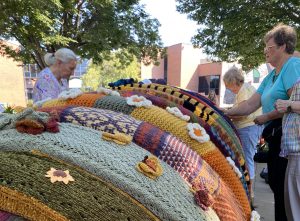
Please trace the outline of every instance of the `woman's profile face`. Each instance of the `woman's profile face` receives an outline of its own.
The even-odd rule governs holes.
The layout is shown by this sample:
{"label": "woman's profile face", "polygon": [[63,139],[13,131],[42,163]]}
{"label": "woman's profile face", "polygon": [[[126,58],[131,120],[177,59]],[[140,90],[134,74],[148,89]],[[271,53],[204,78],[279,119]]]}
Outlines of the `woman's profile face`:
{"label": "woman's profile face", "polygon": [[73,74],[77,64],[76,60],[72,60],[66,63],[60,62],[59,66],[60,68],[61,79],[62,78],[68,79],[72,74]]}
{"label": "woman's profile face", "polygon": [[276,67],[277,62],[282,55],[282,51],[280,50],[280,46],[278,46],[275,42],[273,38],[271,38],[266,44],[265,48],[264,49],[264,53],[266,58],[266,62],[271,64],[272,66]]}

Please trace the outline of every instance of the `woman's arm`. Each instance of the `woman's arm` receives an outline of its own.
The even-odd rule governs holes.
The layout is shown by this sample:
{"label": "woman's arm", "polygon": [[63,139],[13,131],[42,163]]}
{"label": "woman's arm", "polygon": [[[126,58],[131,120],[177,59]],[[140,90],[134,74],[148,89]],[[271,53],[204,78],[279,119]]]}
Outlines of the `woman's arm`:
{"label": "woman's arm", "polygon": [[259,125],[262,125],[269,121],[276,119],[281,118],[283,117],[283,113],[278,112],[280,111],[275,110],[274,111],[264,114],[261,115],[256,117],[254,120],[255,123]]}
{"label": "woman's arm", "polygon": [[260,100],[261,96],[260,94],[256,92],[247,100],[244,101],[240,103],[236,106],[230,109],[225,111],[224,113],[230,117],[231,116],[241,116],[248,115],[252,113],[258,109],[261,105],[261,101]]}

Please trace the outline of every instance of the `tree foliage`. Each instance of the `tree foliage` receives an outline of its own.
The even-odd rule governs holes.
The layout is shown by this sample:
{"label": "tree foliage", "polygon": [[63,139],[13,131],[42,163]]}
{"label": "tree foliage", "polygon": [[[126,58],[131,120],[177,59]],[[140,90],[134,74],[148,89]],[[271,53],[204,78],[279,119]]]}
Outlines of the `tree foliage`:
{"label": "tree foliage", "polygon": [[[260,65],[264,60],[263,50],[264,46],[263,38],[266,32],[276,25],[281,22],[292,26],[298,29],[300,24],[300,0],[209,0],[175,0],[178,2],[177,9],[179,12],[187,14],[190,19],[197,21],[200,26],[197,34],[193,37],[192,41],[195,46],[199,46],[204,48],[206,53],[222,60],[230,61],[237,60],[246,68],[250,68]],[[297,31],[299,36],[300,31],[299,28]]]}
{"label": "tree foliage", "polygon": [[17,60],[20,60],[26,63],[37,63],[40,68],[44,68],[45,64],[43,60],[43,55],[47,52],[53,52],[61,47],[68,47],[73,50],[79,55],[87,59],[92,58],[95,63],[100,62],[112,51],[122,48],[128,51],[123,60],[130,62],[134,55],[140,59],[147,58],[147,61],[157,60],[157,53],[163,51],[162,44],[158,31],[159,23],[156,19],[152,19],[144,10],[144,6],[140,5],[138,0],[28,0],[0,0],[0,39],[8,39],[15,38],[21,45],[21,51],[13,51],[0,41],[0,47]]}
{"label": "tree foliage", "polygon": [[123,78],[133,78],[139,80],[140,78],[140,64],[135,57],[130,63],[125,64],[121,62],[122,58],[120,55],[127,54],[122,50],[116,52],[112,52],[108,58],[104,60],[101,64],[96,64],[92,63],[89,67],[87,72],[82,78],[83,84],[83,88],[87,88],[92,90],[96,90],[100,86],[107,87],[108,83],[116,81]]}

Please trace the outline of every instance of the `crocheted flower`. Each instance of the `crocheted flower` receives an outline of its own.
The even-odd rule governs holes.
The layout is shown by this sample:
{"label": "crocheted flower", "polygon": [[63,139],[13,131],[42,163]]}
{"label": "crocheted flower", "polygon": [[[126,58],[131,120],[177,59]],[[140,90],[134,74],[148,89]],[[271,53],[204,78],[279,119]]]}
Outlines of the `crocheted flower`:
{"label": "crocheted flower", "polygon": [[166,110],[170,113],[181,119],[185,121],[189,121],[190,120],[190,116],[186,115],[183,115],[181,111],[176,107],[167,107]]}
{"label": "crocheted flower", "polygon": [[114,141],[116,143],[121,145],[125,145],[131,143],[132,141],[132,137],[129,135],[122,133],[117,132],[113,134],[112,133],[104,132],[102,134],[102,139],[110,141]]}
{"label": "crocheted flower", "polygon": [[77,97],[81,95],[82,94],[84,93],[79,89],[68,89],[70,90],[66,90],[62,92],[58,95],[58,99],[63,100],[72,99]]}
{"label": "crocheted flower", "polygon": [[40,134],[44,131],[45,127],[41,123],[36,120],[28,119],[22,119],[24,120],[17,121],[15,125],[16,126],[16,130],[21,133],[26,133],[36,135],[36,134]]}
{"label": "crocheted flower", "polygon": [[235,166],[235,162],[230,158],[232,157],[226,157],[226,159],[229,163],[239,178],[243,177],[242,176],[242,174],[239,169]]}
{"label": "crocheted flower", "polygon": [[152,179],[156,179],[157,177],[162,175],[163,171],[163,170],[160,164],[158,159],[156,157],[152,156],[148,157],[149,156],[145,156],[144,160],[138,163],[137,167],[136,167],[138,171],[142,173],[148,177]]}
{"label": "crocheted flower", "polygon": [[258,212],[254,210],[251,212],[251,217],[250,221],[260,221],[260,216]]}
{"label": "crocheted flower", "polygon": [[202,182],[192,183],[192,191],[194,194],[194,198],[197,204],[198,205],[204,210],[206,211],[207,210],[215,203],[215,200],[213,196]]}
{"label": "crocheted flower", "polygon": [[136,95],[132,95],[131,97],[127,97],[126,100],[128,105],[132,106],[141,107],[150,107],[152,106],[152,102],[151,101],[146,99],[145,97]]}
{"label": "crocheted flower", "polygon": [[66,171],[60,170],[56,170],[55,168],[51,168],[47,173],[48,174],[44,176],[47,177],[49,177],[51,182],[51,183],[55,183],[56,181],[63,182],[66,184],[67,184],[71,181],[74,181],[74,178],[69,174],[69,170],[64,170]]}
{"label": "crocheted flower", "polygon": [[114,91],[110,89],[102,87],[99,87],[97,90],[98,93],[102,93],[108,95],[116,96],[120,96],[120,93],[116,91]]}
{"label": "crocheted flower", "polygon": [[209,141],[210,139],[209,135],[208,135],[203,127],[202,127],[197,123],[188,123],[187,126],[187,128],[189,132],[190,137],[196,140],[201,143],[203,143]]}

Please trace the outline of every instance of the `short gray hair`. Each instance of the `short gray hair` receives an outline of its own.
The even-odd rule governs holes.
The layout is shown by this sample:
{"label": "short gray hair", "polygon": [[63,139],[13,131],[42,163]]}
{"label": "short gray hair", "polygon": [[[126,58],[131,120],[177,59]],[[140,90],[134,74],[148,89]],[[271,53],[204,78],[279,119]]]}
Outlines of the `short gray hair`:
{"label": "short gray hair", "polygon": [[238,86],[241,86],[244,82],[244,78],[242,74],[242,70],[234,66],[233,66],[224,74],[223,79],[224,83],[227,84],[234,84]]}

